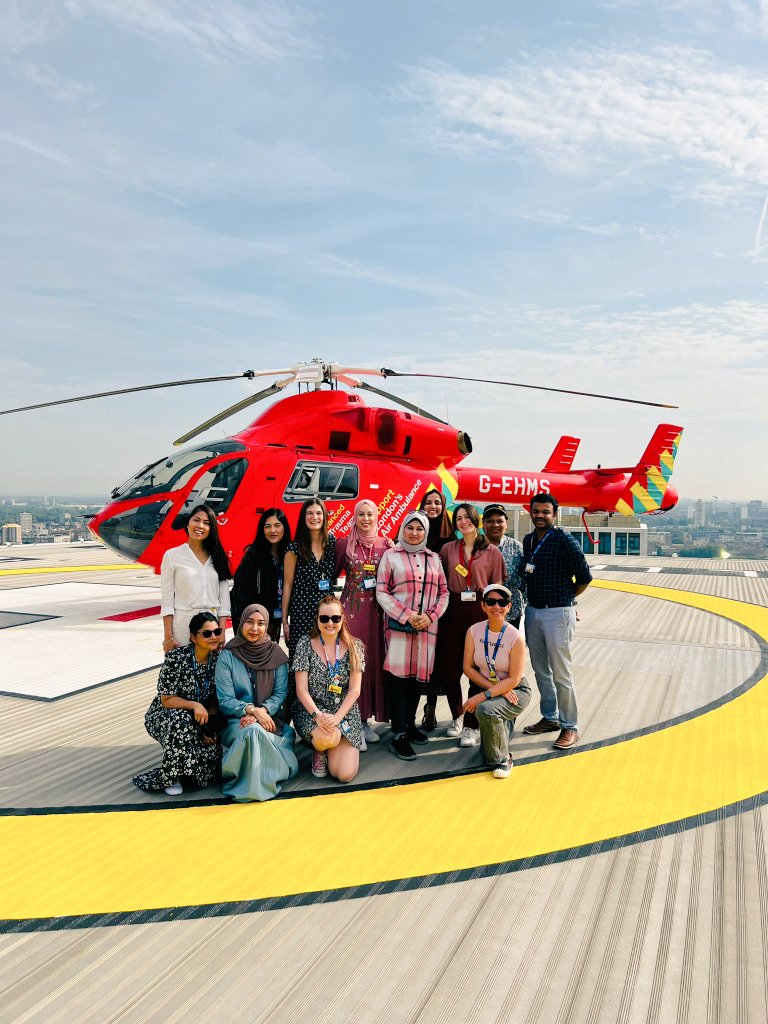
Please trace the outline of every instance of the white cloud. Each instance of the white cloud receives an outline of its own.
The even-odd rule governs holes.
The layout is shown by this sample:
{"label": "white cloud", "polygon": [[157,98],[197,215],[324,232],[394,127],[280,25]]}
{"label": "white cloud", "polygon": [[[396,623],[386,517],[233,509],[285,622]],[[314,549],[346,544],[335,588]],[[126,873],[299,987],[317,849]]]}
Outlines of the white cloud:
{"label": "white cloud", "polygon": [[431,114],[431,142],[464,154],[502,148],[513,157],[527,153],[562,171],[579,171],[633,154],[650,161],[682,160],[710,167],[738,179],[768,183],[768,80],[742,68],[720,66],[709,54],[687,47],[662,47],[646,53],[604,46],[587,52],[575,51],[520,61],[505,72],[494,75],[471,75],[436,66],[416,70],[408,93],[422,102]]}

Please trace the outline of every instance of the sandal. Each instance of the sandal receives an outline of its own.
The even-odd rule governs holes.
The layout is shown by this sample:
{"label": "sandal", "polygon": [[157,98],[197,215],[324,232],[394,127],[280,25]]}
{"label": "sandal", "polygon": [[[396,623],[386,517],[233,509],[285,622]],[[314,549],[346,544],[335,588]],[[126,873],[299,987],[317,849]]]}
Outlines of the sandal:
{"label": "sandal", "polygon": [[435,730],[437,726],[437,723],[435,711],[435,705],[427,704],[426,703],[422,720],[422,726],[425,731],[430,732]]}

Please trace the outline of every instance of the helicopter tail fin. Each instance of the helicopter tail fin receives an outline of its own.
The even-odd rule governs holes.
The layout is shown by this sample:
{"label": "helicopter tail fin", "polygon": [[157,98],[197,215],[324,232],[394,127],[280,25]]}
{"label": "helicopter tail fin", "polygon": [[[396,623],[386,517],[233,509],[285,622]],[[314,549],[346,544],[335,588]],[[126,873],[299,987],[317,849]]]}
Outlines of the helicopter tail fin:
{"label": "helicopter tail fin", "polygon": [[[683,430],[682,427],[669,424],[661,424],[656,429],[644,453],[634,470],[627,486],[615,506],[617,512],[623,515],[635,515],[663,511],[677,503],[669,483]],[[668,489],[670,500],[665,501]]]}
{"label": "helicopter tail fin", "polygon": [[542,472],[551,473],[560,473],[567,472],[571,470],[574,458],[580,443],[580,439],[575,437],[564,435],[559,440],[556,445],[554,450],[543,468]]}

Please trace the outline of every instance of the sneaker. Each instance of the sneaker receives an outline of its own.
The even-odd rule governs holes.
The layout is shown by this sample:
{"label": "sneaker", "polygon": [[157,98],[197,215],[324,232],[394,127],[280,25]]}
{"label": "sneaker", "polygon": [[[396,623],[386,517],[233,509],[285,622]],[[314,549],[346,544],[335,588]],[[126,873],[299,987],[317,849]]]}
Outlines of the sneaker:
{"label": "sneaker", "polygon": [[366,722],[365,722],[363,726],[364,739],[369,743],[376,743],[380,742],[380,738],[376,731]]}
{"label": "sneaker", "polygon": [[453,718],[446,732],[447,737],[458,738],[462,733],[462,718]]}
{"label": "sneaker", "polygon": [[474,746],[478,743],[480,734],[479,729],[464,727],[461,732],[460,745],[462,747],[470,747]]}
{"label": "sneaker", "polygon": [[414,725],[410,725],[407,729],[406,736],[409,742],[413,744],[423,745],[429,742],[428,736]]}
{"label": "sneaker", "polygon": [[537,723],[524,727],[523,732],[528,735],[537,735],[549,732],[560,732],[560,724],[556,722],[542,718]]}
{"label": "sneaker", "polygon": [[360,749],[359,747],[360,752],[365,752],[367,749],[367,744],[366,739],[364,734],[363,733]]}
{"label": "sneaker", "polygon": [[166,787],[165,787],[164,791],[167,795],[172,796],[177,796],[183,794],[183,785],[178,781]]}
{"label": "sneaker", "polygon": [[513,766],[509,757],[506,761],[499,764],[494,767],[492,773],[493,777],[497,779],[504,779],[508,777]]}
{"label": "sneaker", "polygon": [[312,757],[312,764],[311,771],[313,776],[317,778],[323,778],[328,775],[327,756],[326,752],[313,750]]}
{"label": "sneaker", "polygon": [[416,755],[406,735],[394,736],[389,745],[389,750],[399,758],[403,760],[411,761],[416,759]]}

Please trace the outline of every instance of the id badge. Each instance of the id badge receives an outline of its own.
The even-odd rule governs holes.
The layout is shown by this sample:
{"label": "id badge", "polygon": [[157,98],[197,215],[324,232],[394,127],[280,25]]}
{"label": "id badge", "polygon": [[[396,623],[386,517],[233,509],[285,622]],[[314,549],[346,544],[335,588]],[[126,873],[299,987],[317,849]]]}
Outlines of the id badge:
{"label": "id badge", "polygon": [[461,577],[465,578],[468,576],[468,572],[467,568],[460,564],[455,566],[455,570]]}
{"label": "id badge", "polygon": [[330,692],[336,695],[340,695],[342,692],[342,687],[338,685],[334,684],[329,684],[328,689]]}
{"label": "id badge", "polygon": [[366,563],[363,565],[363,569],[368,572],[376,572],[376,565],[373,563]]}
{"label": "id badge", "polygon": [[376,588],[376,579],[372,577],[366,577],[363,581],[363,586],[364,590],[371,590]]}
{"label": "id badge", "polygon": [[277,608],[279,609],[275,609],[272,616],[273,620],[281,620],[282,618],[282,612],[281,608]]}
{"label": "id badge", "polygon": [[329,590],[331,586],[330,581],[325,579],[321,579],[318,583],[318,588],[321,592],[325,592]]}
{"label": "id badge", "polygon": [[475,591],[471,590],[461,591],[461,602],[475,602],[477,597]]}
{"label": "id badge", "polygon": [[525,566],[525,573],[530,574],[534,572],[535,567],[533,563],[527,563]]}
{"label": "id badge", "polygon": [[492,670],[489,675],[489,681],[490,683],[494,684],[499,681],[497,675],[494,670]]}

